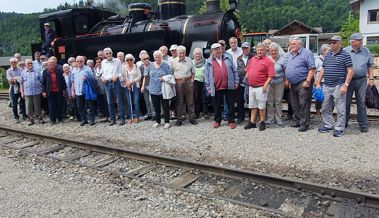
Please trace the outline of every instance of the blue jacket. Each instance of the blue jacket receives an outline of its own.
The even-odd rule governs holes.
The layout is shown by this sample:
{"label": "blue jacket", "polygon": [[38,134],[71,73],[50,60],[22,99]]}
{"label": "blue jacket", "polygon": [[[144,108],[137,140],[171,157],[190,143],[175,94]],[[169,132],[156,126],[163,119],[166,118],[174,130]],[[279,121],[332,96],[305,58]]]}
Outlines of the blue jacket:
{"label": "blue jacket", "polygon": [[83,83],[83,95],[85,96],[85,100],[91,101],[95,101],[97,99],[97,95],[96,91],[97,87],[97,82],[94,77],[90,76],[85,79]]}
{"label": "blue jacket", "polygon": [[[228,82],[228,90],[234,90],[235,88],[235,84],[239,84],[239,78],[238,73],[233,63],[233,61],[230,55],[225,55],[223,54],[224,61],[227,68]],[[212,60],[212,56],[207,59],[205,66],[205,87],[207,91],[211,90],[211,96],[215,96],[215,84],[213,74]]]}

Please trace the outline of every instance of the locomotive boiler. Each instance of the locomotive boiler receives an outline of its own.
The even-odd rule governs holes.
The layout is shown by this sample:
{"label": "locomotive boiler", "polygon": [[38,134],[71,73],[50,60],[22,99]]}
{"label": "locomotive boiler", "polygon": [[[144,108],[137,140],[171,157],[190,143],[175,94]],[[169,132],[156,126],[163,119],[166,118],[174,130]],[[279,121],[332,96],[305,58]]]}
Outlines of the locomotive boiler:
{"label": "locomotive boiler", "polygon": [[[146,50],[150,53],[158,49],[163,45],[169,46],[173,44],[184,45],[187,49],[187,54],[192,54],[192,50],[197,47],[203,48],[205,56],[209,56],[209,49],[211,44],[221,39],[226,40],[233,36],[239,38],[240,34],[240,26],[237,18],[235,12],[238,0],[229,0],[230,6],[230,10],[224,12],[220,10],[220,0],[206,0],[207,6],[207,11],[202,15],[186,15],[186,0],[158,0],[158,13],[153,13],[150,5],[146,3],[135,3],[128,5],[128,17],[123,17],[107,11],[93,8],[80,8],[61,11],[39,16],[41,30],[42,42],[44,39],[43,23],[50,22],[56,32],[57,37],[53,46],[54,54],[60,61],[66,61],[70,56],[82,55],[92,58],[96,56],[97,51],[109,46],[115,52],[122,51],[128,53],[132,53],[136,58],[142,49]],[[35,44],[31,46],[33,51],[40,49],[41,44]]]}

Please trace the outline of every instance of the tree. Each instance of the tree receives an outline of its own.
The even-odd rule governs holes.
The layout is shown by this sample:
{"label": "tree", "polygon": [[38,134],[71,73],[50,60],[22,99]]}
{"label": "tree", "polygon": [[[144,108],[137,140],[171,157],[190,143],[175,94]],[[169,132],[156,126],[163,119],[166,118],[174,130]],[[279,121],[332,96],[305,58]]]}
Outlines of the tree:
{"label": "tree", "polygon": [[340,35],[342,38],[342,45],[345,47],[349,45],[349,38],[351,34],[355,32],[359,32],[359,20],[358,16],[355,16],[350,14],[343,24],[340,31],[341,32]]}
{"label": "tree", "polygon": [[[229,10],[229,4],[228,0],[221,0],[220,3],[220,7],[221,11],[225,11]],[[207,8],[206,0],[205,2],[204,0],[201,6],[198,11],[198,14],[204,14],[206,12]]]}

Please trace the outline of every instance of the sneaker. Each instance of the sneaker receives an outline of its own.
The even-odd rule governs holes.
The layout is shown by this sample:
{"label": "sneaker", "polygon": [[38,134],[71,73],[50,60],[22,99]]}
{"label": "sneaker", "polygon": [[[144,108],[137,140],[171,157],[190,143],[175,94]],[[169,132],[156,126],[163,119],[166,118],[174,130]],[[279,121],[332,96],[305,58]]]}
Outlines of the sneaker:
{"label": "sneaker", "polygon": [[89,124],[90,126],[94,126],[95,125],[94,121],[90,121]]}
{"label": "sneaker", "polygon": [[232,123],[229,123],[229,128],[231,129],[235,129],[236,128],[236,124],[234,122],[230,122]]}
{"label": "sneaker", "polygon": [[108,122],[108,118],[106,117],[104,118],[103,118],[99,121],[102,122]]}
{"label": "sneaker", "polygon": [[214,128],[219,128],[220,127],[220,123],[218,122],[214,122],[213,127]]}
{"label": "sneaker", "polygon": [[169,129],[170,127],[170,123],[165,123],[164,128],[165,129]]}
{"label": "sneaker", "polygon": [[209,114],[205,114],[204,117],[204,119],[209,119],[210,117],[210,115]]}
{"label": "sneaker", "polygon": [[272,118],[268,118],[266,122],[268,124],[274,124],[275,122],[276,121]]}
{"label": "sneaker", "polygon": [[244,121],[244,119],[237,119],[236,123],[237,121],[237,124],[242,124]]}
{"label": "sneaker", "polygon": [[252,128],[256,128],[256,124],[251,122],[250,120],[247,125],[244,126],[244,129],[247,130]]}
{"label": "sneaker", "polygon": [[290,126],[296,128],[300,127],[300,124],[297,123],[293,121],[292,120]]}
{"label": "sneaker", "polygon": [[266,125],[265,121],[261,121],[259,127],[259,131],[264,131],[266,129]]}
{"label": "sneaker", "polygon": [[116,124],[115,120],[112,120],[109,125],[110,126],[112,126]]}
{"label": "sneaker", "polygon": [[121,123],[120,121],[119,126],[121,126],[125,125],[125,120],[121,120]]}
{"label": "sneaker", "polygon": [[183,124],[181,120],[177,120],[175,124],[177,126],[181,126]]}
{"label": "sneaker", "polygon": [[280,119],[279,118],[276,122],[278,126],[283,126],[283,121]]}
{"label": "sneaker", "polygon": [[144,119],[145,121],[153,119],[152,118],[152,116],[145,116]]}
{"label": "sneaker", "polygon": [[341,137],[344,133],[344,131],[334,130],[333,132],[333,136],[336,137]]}
{"label": "sneaker", "polygon": [[321,127],[319,127],[318,130],[320,133],[326,133],[332,130],[334,130],[334,128],[331,128],[323,126]]}
{"label": "sneaker", "polygon": [[363,133],[369,132],[368,131],[368,127],[360,127],[360,131]]}
{"label": "sneaker", "polygon": [[39,124],[44,124],[45,122],[41,117],[39,120]]}
{"label": "sneaker", "polygon": [[299,132],[306,132],[308,130],[308,126],[300,126],[298,129]]}
{"label": "sneaker", "polygon": [[80,126],[83,126],[89,123],[85,120],[86,121],[81,121]]}
{"label": "sneaker", "polygon": [[34,120],[30,119],[28,122],[28,126],[30,126],[34,124]]}
{"label": "sneaker", "polygon": [[155,128],[157,128],[161,125],[159,123],[155,123],[152,127]]}
{"label": "sneaker", "polygon": [[197,119],[190,119],[189,121],[192,125],[196,125],[199,123],[195,120]]}
{"label": "sneaker", "polygon": [[15,118],[15,122],[18,123],[20,123],[20,120],[17,118]]}

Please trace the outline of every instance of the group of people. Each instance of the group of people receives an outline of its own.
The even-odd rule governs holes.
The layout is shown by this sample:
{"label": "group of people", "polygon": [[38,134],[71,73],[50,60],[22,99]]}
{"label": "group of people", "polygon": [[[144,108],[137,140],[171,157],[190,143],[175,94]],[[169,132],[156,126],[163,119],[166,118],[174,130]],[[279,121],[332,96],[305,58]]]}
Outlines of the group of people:
{"label": "group of people", "polygon": [[[182,126],[186,121],[195,126],[202,113],[205,119],[209,119],[208,106],[212,100],[214,111],[214,128],[219,128],[223,119],[227,121],[229,128],[234,129],[245,121],[245,104],[250,109],[249,118],[243,129],[256,128],[258,123],[260,131],[266,130],[266,124],[282,126],[282,98],[287,99],[292,117],[291,127],[296,127],[301,133],[309,129],[312,89],[322,89],[324,96],[324,102],[316,102],[316,110],[321,112],[324,125],[319,128],[320,133],[333,130],[333,136],[341,136],[348,123],[352,96],[354,91],[357,103],[359,127],[363,133],[368,131],[367,113],[365,103],[365,94],[368,83],[371,87],[374,83],[372,67],[373,61],[369,50],[362,45],[362,35],[356,32],[350,37],[351,45],[343,50],[340,36],[333,36],[330,40],[330,44],[321,45],[321,55],[315,59],[311,51],[303,47],[301,39],[296,37],[290,39],[286,54],[279,45],[267,39],[255,46],[255,54],[251,53],[251,43],[245,42],[238,48],[238,39],[234,37],[229,39],[230,49],[226,50],[226,44],[223,39],[211,45],[211,56],[205,59],[200,48],[193,49],[193,59],[186,56],[187,51],[185,46],[171,45],[169,50],[165,45],[152,53],[154,61],[150,60],[149,52],[141,50],[138,62],[133,55],[118,52],[114,58],[112,49],[108,48],[98,51],[96,60],[87,60],[85,56],[70,57],[67,63],[62,66],[58,65],[55,57],[46,58],[38,52],[34,54],[35,60],[27,59],[21,68],[16,57],[10,60],[11,66],[7,72],[14,117],[18,121],[19,117],[17,104],[20,104],[21,114],[28,118],[29,125],[33,125],[36,118],[43,124],[42,109],[49,114],[50,123],[62,122],[66,115],[77,119],[81,125],[95,125],[95,118],[98,114],[103,122],[109,122],[110,127],[115,125],[118,117],[120,126],[140,122],[140,97],[145,101],[146,113],[143,120],[155,120],[153,127],[161,127],[161,115],[163,109],[164,129],[170,128],[170,117],[177,117],[176,126]],[[332,109],[337,108],[337,123],[333,122]],[[235,103],[237,103],[237,118],[235,111]],[[256,121],[259,113],[259,122]]]}

